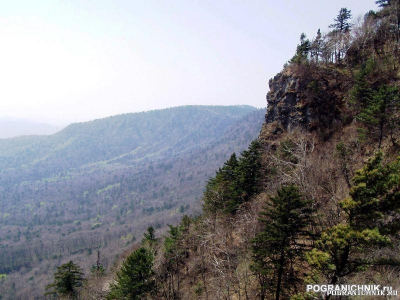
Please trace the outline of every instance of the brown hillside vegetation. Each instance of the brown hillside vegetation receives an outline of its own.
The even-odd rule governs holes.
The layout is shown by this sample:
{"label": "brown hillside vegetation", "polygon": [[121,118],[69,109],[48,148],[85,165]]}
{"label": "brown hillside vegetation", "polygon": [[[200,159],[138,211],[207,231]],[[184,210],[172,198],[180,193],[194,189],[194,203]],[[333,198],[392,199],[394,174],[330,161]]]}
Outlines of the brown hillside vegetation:
{"label": "brown hillside vegetation", "polygon": [[[366,14],[364,21],[352,27],[332,24],[333,31],[309,41],[303,34],[294,57],[281,73],[271,80],[266,120],[259,138],[240,157],[232,156],[207,183],[203,199],[203,214],[195,218],[184,216],[179,226],[172,226],[162,239],[144,238],[139,246],[152,260],[152,273],[142,282],[132,275],[125,262],[115,277],[112,273],[107,279],[113,282],[110,289],[94,291],[95,278],[89,278],[88,287],[80,292],[86,298],[99,297],[113,299],[232,299],[349,299],[314,293],[306,293],[306,284],[376,284],[388,286],[399,291],[400,261],[399,251],[400,167],[399,153],[400,137],[400,72],[399,65],[400,1],[377,1],[382,10]],[[347,10],[342,9],[335,21],[346,20]],[[150,288],[143,283],[154,282]]]}

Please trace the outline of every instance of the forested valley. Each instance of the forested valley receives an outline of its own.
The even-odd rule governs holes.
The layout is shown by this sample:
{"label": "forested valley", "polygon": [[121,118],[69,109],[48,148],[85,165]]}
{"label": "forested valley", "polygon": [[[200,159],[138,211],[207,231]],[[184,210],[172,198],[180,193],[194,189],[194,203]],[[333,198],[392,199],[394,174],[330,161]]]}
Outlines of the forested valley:
{"label": "forested valley", "polygon": [[72,260],[83,268],[83,272],[88,276],[98,259],[98,250],[102,267],[110,273],[117,258],[133,244],[138,242],[148,226],[154,226],[158,232],[163,232],[168,224],[176,224],[184,214],[197,215],[201,210],[200,199],[207,179],[214,174],[218,166],[233,152],[240,153],[259,134],[266,109],[258,109],[248,106],[186,106],[148,112],[120,115],[84,123],[76,123],[55,134],[48,136],[29,136],[0,140],[0,295],[5,299],[39,299],[44,297],[46,285],[50,283],[57,267]]}

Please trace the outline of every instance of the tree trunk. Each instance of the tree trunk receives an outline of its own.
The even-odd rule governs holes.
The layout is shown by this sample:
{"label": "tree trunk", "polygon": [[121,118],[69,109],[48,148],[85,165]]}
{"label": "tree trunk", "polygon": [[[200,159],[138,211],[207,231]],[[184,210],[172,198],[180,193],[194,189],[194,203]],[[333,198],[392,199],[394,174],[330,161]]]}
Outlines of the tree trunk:
{"label": "tree trunk", "polygon": [[284,246],[282,246],[280,255],[278,271],[277,285],[276,290],[276,300],[279,300],[280,298],[281,285],[283,273],[285,257]]}

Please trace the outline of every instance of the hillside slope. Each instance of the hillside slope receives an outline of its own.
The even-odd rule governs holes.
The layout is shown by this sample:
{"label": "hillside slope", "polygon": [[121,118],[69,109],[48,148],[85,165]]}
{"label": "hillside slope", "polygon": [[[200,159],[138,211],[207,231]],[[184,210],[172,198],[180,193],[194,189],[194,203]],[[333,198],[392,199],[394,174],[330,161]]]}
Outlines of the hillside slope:
{"label": "hillside slope", "polygon": [[86,165],[104,162],[109,164],[126,163],[135,163],[147,158],[160,158],[181,153],[190,149],[210,143],[217,137],[222,135],[225,129],[234,121],[255,109],[248,106],[224,107],[205,107],[188,106],[163,110],[140,113],[121,115],[84,123],[78,123],[72,124],[56,134],[46,137],[23,137],[11,139],[0,140],[0,168],[8,172],[1,180],[13,180],[13,170],[24,166],[24,172],[17,171],[17,181],[32,180],[49,177],[73,168],[81,168]]}
{"label": "hillside slope", "polygon": [[106,267],[111,267],[115,257],[125,248],[132,244],[148,225],[152,225],[160,230],[170,223],[174,223],[185,213],[195,213],[200,210],[198,200],[201,196],[205,181],[215,173],[215,166],[223,162],[233,152],[241,152],[259,133],[265,111],[247,106],[217,107],[188,106],[144,113],[121,115],[85,123],[73,124],[56,134],[48,137],[22,137],[0,141],[0,187],[1,191],[0,274],[7,274],[7,280],[0,282],[1,295],[13,295],[13,299],[26,299],[27,295],[42,295],[56,265],[72,259],[82,264],[88,270],[96,261],[95,249],[102,247],[102,264]]}

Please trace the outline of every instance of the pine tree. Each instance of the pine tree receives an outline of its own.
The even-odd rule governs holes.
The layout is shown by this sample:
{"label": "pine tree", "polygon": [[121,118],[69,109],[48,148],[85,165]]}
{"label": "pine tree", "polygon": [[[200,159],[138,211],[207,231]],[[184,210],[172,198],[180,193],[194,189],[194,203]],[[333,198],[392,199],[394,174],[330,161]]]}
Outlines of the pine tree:
{"label": "pine tree", "polygon": [[84,280],[83,276],[84,274],[79,266],[71,261],[58,267],[56,272],[54,276],[54,282],[46,286],[46,290],[54,289],[45,294],[55,294],[59,296],[65,296],[75,299],[78,295],[78,290],[82,285]]}
{"label": "pine tree", "polygon": [[155,235],[155,231],[154,227],[151,226],[147,228],[147,233],[144,233],[144,236],[142,240],[142,244],[145,241],[156,241]]}
{"label": "pine tree", "polygon": [[341,8],[338,15],[334,20],[335,22],[328,27],[333,28],[333,30],[341,32],[345,32],[349,31],[351,27],[351,23],[348,21],[352,18],[351,11],[346,8]]}
{"label": "pine tree", "polygon": [[147,232],[145,233],[144,234],[141,243],[142,246],[154,252],[155,252],[155,246],[157,245],[158,241],[158,240],[155,236],[155,231],[154,227],[151,226],[147,228]]}
{"label": "pine tree", "polygon": [[222,211],[226,213],[234,214],[237,210],[241,203],[248,201],[251,196],[257,193],[260,187],[261,171],[261,143],[256,140],[251,142],[249,148],[241,153],[241,157],[237,160],[235,153],[232,154],[229,160],[225,162],[224,166],[217,171],[215,177],[208,180],[204,194],[204,210],[210,212]]}
{"label": "pine tree", "polygon": [[320,55],[321,57],[322,43],[323,42],[322,35],[320,29],[318,29],[316,38],[313,41],[310,47],[311,58],[312,57],[318,64],[319,60]]}
{"label": "pine tree", "polygon": [[152,252],[142,247],[136,250],[126,258],[121,268],[117,273],[116,282],[110,285],[110,292],[107,296],[107,299],[121,299],[138,300],[143,299],[147,295],[154,291],[155,283],[153,279],[154,272],[153,269],[153,264],[154,258]]}
{"label": "pine tree", "polygon": [[296,52],[294,56],[291,60],[291,62],[297,63],[299,64],[307,60],[309,52],[311,48],[311,44],[309,40],[306,37],[305,33],[302,33],[300,37],[300,43],[301,44],[297,45]]}
{"label": "pine tree", "polygon": [[[173,253],[174,253],[178,250],[179,250],[178,242],[180,237],[181,237],[182,232],[180,227],[178,226],[169,225],[169,232],[168,230],[169,235],[165,238],[164,244],[165,248],[165,252],[167,255]],[[176,255],[174,254],[171,256],[175,257]]]}
{"label": "pine tree", "polygon": [[336,62],[340,63],[346,52],[346,48],[349,40],[348,36],[349,36],[350,29],[352,25],[349,21],[351,18],[351,11],[346,8],[341,8],[338,15],[334,20],[335,22],[328,27],[333,28],[333,32],[329,33],[331,38],[334,43],[335,49],[335,54]]}
{"label": "pine tree", "polygon": [[237,190],[236,183],[235,170],[238,165],[238,161],[235,153],[233,153],[228,160],[224,163],[223,167],[219,169],[216,173],[215,177],[209,179],[207,182],[203,200],[204,200],[204,210],[206,211],[215,212],[219,210],[225,210],[227,203],[233,199],[237,199]]}
{"label": "pine tree", "polygon": [[186,250],[181,243],[182,239],[182,234],[183,232],[181,226],[175,226],[169,225],[168,237],[167,235],[164,242],[165,263],[163,267],[167,282],[167,294],[173,299],[179,299],[178,294],[180,289],[181,277],[181,270],[185,258]]}
{"label": "pine tree", "polygon": [[311,201],[304,198],[300,193],[297,187],[293,185],[283,187],[277,191],[277,196],[272,198],[261,214],[260,220],[263,225],[263,229],[255,238],[252,243],[253,263],[251,268],[255,273],[259,281],[260,287],[260,299],[265,299],[268,290],[278,300],[282,298],[287,298],[286,289],[289,289],[299,282],[300,279],[294,267],[294,261],[303,259],[303,253],[309,246],[307,242],[311,236],[309,229],[312,222],[312,216]]}
{"label": "pine tree", "polygon": [[364,269],[369,265],[374,263],[385,264],[393,263],[382,260],[379,256],[373,259],[367,255],[368,251],[377,247],[381,248],[390,245],[391,241],[390,235],[400,230],[398,213],[400,208],[400,161],[384,166],[382,164],[382,154],[378,153],[363,169],[357,172],[353,179],[354,184],[350,191],[350,197],[341,201],[340,205],[347,217],[345,221],[324,231],[312,250],[307,255],[309,263],[324,274],[329,280],[331,284],[336,284],[341,278]]}
{"label": "pine tree", "polygon": [[368,77],[370,76],[373,71],[375,67],[375,63],[373,60],[369,59],[366,63],[362,65],[360,70],[355,74],[355,82],[350,94],[351,96],[351,103],[357,110],[364,109],[372,99],[373,95],[373,90],[371,85],[368,81]]}
{"label": "pine tree", "polygon": [[382,152],[378,152],[376,156],[367,163],[365,167],[357,172],[353,179],[354,184],[350,191],[350,197],[341,202],[341,207],[347,212],[349,223],[355,229],[360,230],[365,228],[370,229],[378,228],[380,232],[386,231],[389,225],[394,222],[397,222],[397,218],[390,216],[400,209],[400,203],[397,201],[400,200],[400,159],[393,163],[383,166],[383,156]]}
{"label": "pine tree", "polygon": [[261,143],[257,140],[253,140],[248,149],[242,152],[239,160],[238,165],[234,172],[236,180],[235,188],[238,194],[238,198],[230,203],[229,202],[228,208],[230,212],[235,212],[240,204],[249,200],[249,198],[258,192],[260,188],[261,172]]}
{"label": "pine tree", "polygon": [[396,129],[399,125],[398,118],[396,114],[400,107],[400,93],[397,87],[385,85],[381,85],[378,90],[374,91],[371,98],[364,98],[367,102],[365,107],[357,117],[357,119],[364,123],[368,127],[378,136],[378,148],[380,148],[385,134],[385,130],[387,129],[392,138],[392,143],[397,144],[393,135]]}

